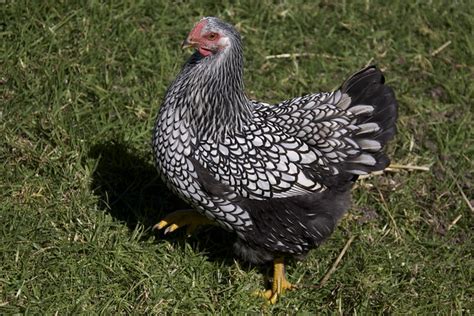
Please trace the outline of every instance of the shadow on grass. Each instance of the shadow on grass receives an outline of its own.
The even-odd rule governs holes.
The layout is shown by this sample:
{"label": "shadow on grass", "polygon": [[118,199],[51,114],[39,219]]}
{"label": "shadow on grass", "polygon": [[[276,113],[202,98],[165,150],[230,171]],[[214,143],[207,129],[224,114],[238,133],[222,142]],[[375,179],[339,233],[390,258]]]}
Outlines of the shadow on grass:
{"label": "shadow on grass", "polygon": [[188,242],[196,251],[205,252],[210,261],[217,261],[232,264],[234,256],[232,251],[233,235],[219,228],[202,228],[189,238],[185,238],[184,230],[175,232],[167,236],[163,236],[163,233],[152,230],[151,227],[155,224],[165,215],[176,210],[190,208],[174,195],[159,178],[156,168],[148,161],[137,155],[133,149],[124,144],[116,142],[107,142],[93,146],[89,153],[89,157],[99,160],[93,175],[92,189],[95,195],[99,197],[99,208],[104,210],[116,219],[125,223],[131,231],[138,225],[142,225],[146,228],[144,239],[156,235],[157,241],[166,240],[181,246]]}

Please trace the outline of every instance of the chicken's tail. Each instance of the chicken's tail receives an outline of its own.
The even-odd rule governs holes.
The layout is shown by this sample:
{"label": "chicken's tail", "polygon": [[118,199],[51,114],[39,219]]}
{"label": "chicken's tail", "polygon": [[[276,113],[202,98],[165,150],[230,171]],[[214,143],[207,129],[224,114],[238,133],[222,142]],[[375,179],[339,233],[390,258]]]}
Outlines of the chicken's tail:
{"label": "chicken's tail", "polygon": [[357,143],[362,152],[359,156],[347,162],[345,166],[346,171],[355,174],[366,174],[373,171],[382,170],[389,165],[390,161],[383,151],[384,147],[389,140],[393,138],[396,133],[396,122],[398,105],[392,88],[384,84],[384,77],[381,71],[375,66],[370,66],[356,73],[346,80],[340,89],[341,92],[347,94],[350,98],[350,103],[345,105],[344,108],[355,115],[355,124],[359,130],[356,130],[352,140]]}

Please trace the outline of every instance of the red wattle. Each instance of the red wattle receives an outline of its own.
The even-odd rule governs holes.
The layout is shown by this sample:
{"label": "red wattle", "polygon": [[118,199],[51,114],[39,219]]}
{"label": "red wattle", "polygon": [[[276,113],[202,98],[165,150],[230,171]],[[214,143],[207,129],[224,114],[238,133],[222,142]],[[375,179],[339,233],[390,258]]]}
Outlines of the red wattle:
{"label": "red wattle", "polygon": [[210,56],[208,55],[212,54],[212,51],[205,49],[201,47],[198,48],[199,53],[205,57]]}

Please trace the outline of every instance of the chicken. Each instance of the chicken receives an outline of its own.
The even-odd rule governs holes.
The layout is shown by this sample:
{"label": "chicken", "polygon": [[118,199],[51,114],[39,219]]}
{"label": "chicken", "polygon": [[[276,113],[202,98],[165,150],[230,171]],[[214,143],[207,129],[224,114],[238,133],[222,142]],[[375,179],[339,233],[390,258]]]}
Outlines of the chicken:
{"label": "chicken", "polygon": [[385,85],[382,73],[373,65],[353,74],[337,91],[311,94],[295,98],[273,105],[249,99],[245,94],[243,78],[243,57],[241,37],[234,27],[214,17],[205,17],[196,24],[183,44],[184,47],[193,47],[195,51],[168,89],[157,118],[153,134],[153,149],[158,171],[168,187],[191,206],[192,210],[177,211],[165,217],[155,227],[170,232],[187,225],[189,233],[202,224],[215,224],[237,235],[234,249],[237,255],[254,264],[274,263],[272,288],[262,293],[273,304],[284,291],[294,287],[285,277],[285,258],[291,257],[300,258],[319,245],[332,233],[338,221],[350,206],[351,187],[358,176],[384,169],[390,162],[383,150],[385,145],[396,133],[397,103],[392,89]]}

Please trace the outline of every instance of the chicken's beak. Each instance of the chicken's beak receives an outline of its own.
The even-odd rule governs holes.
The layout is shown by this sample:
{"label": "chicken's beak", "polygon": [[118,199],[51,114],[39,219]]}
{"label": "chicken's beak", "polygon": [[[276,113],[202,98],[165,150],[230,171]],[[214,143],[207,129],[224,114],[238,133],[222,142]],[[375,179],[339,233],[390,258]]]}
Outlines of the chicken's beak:
{"label": "chicken's beak", "polygon": [[181,46],[182,49],[184,49],[192,47],[196,47],[197,44],[198,43],[193,41],[188,38],[184,40]]}

